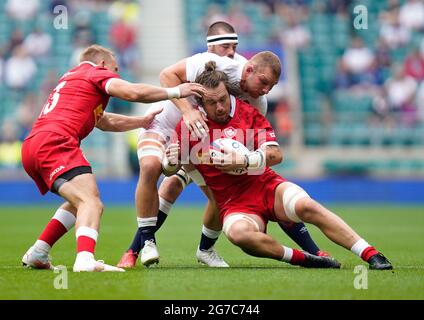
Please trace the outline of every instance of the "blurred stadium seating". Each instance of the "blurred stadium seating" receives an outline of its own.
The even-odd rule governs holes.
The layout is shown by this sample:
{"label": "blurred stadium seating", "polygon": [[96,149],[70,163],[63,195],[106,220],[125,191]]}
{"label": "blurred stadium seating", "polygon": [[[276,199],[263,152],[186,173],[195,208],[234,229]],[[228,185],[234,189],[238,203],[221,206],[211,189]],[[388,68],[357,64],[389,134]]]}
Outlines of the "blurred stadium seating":
{"label": "blurred stadium seating", "polygon": [[[410,36],[405,44],[389,48],[385,52],[381,47],[382,26],[385,22],[385,15],[401,10],[407,1],[401,0],[395,8],[396,1],[347,0],[339,1],[309,0],[288,1],[222,0],[183,0],[185,16],[181,17],[186,34],[180,36],[187,39],[187,55],[205,48],[205,34],[207,25],[214,19],[226,19],[234,24],[240,38],[239,50],[243,53],[249,53],[269,48],[273,50],[278,47],[284,54],[285,71],[291,70],[285,81],[293,81],[288,84],[297,88],[298,96],[294,97],[287,93],[274,95],[270,98],[269,118],[274,125],[282,124],[283,128],[292,128],[287,132],[280,131],[279,141],[287,150],[288,156],[284,165],[279,167],[282,172],[294,175],[316,176],[322,174],[352,174],[420,177],[424,176],[424,116],[423,103],[411,102],[406,111],[388,107],[385,85],[394,75],[393,68],[397,65],[403,66],[406,59],[414,49],[421,47],[421,54],[424,61],[424,27],[410,30]],[[70,61],[75,45],[79,22],[91,32],[91,41],[110,47],[109,36],[114,19],[111,8],[119,1],[39,1],[39,6],[33,18],[23,21],[14,20],[6,10],[6,0],[0,3],[0,51],[4,65],[11,53],[6,51],[13,32],[19,28],[26,37],[36,25],[52,37],[52,46],[46,58],[36,60],[38,68],[29,89],[17,93],[0,80],[0,126],[9,121],[18,123],[20,105],[29,91],[36,92],[39,109],[46,97],[42,87],[49,72],[53,70],[56,78],[70,67]],[[365,77],[350,83],[343,82],[339,67],[345,53],[355,37],[359,37],[378,60],[371,71],[371,79]],[[129,163],[112,163],[106,159],[113,152],[108,146],[108,136],[95,132],[83,145],[99,176],[116,175],[116,166],[129,166]],[[298,21],[310,34],[310,39],[299,48],[292,48],[283,40],[284,32],[289,29],[290,15],[296,16]],[[69,8],[69,29],[59,31],[53,27],[52,5],[63,3]],[[358,5],[365,5],[368,11],[367,29],[355,29],[353,23],[356,16],[353,8]],[[139,69],[124,65],[121,74],[126,79],[140,79]],[[131,113],[133,105],[112,101],[108,110]],[[424,88],[423,78],[415,79],[416,85],[415,94]],[[378,113],[379,100],[387,109],[383,116]],[[142,1],[126,1],[125,4],[143,5]],[[387,63],[380,63],[380,54],[388,59]],[[286,58],[287,52],[294,52],[291,58]],[[295,68],[288,68],[288,63]]]}
{"label": "blurred stadium seating", "polygon": [[[241,34],[239,47],[240,51],[253,51],[267,44],[271,46],[279,42],[285,51],[293,50],[285,46],[277,34],[286,27],[291,14],[298,14],[300,22],[311,33],[310,41],[307,46],[295,49],[297,61],[289,61],[297,63],[302,121],[293,133],[303,131],[303,149],[306,154],[321,152],[327,148],[339,148],[341,156],[334,158],[318,157],[322,164],[321,172],[334,173],[405,175],[409,176],[424,175],[423,145],[424,141],[424,121],[422,107],[413,102],[414,120],[410,123],[403,123],[399,111],[389,110],[387,116],[391,121],[379,120],[375,113],[376,97],[385,84],[393,75],[393,67],[397,64],[403,65],[405,59],[413,50],[421,45],[421,58],[424,62],[424,28],[410,30],[411,35],[406,44],[389,49],[390,63],[376,67],[371,81],[342,87],[336,86],[338,67],[339,63],[354,37],[359,37],[377,58],[382,26],[387,12],[401,10],[406,1],[389,1],[321,1],[317,0],[303,1],[206,1],[186,0],[187,16],[186,30],[192,42],[193,52],[204,45],[204,29],[205,21],[210,21],[210,14],[236,22],[228,15],[229,9],[236,2],[241,3],[242,12],[248,16],[253,26],[251,34]],[[358,4],[366,7],[368,16],[366,29],[355,29],[353,22],[355,18],[354,9]],[[392,160],[387,159],[389,149],[416,150],[417,158],[407,156],[408,152],[390,153]],[[352,158],[344,159],[343,153],[346,148],[358,150]],[[373,153],[374,159],[368,159],[367,151],[379,149],[380,153]],[[296,106],[292,106],[292,118],[296,116]],[[424,78],[418,78],[418,86],[423,83]],[[270,116],[279,117],[278,113]]]}
{"label": "blurred stadium seating", "polygon": [[[118,61],[123,59],[110,40],[112,36],[111,30],[114,22],[122,18],[125,14],[124,5],[135,4],[138,8],[138,3],[132,0],[120,5],[121,13],[111,14],[111,7],[120,2],[107,0],[99,1],[48,1],[30,0],[36,4],[36,10],[29,18],[21,20],[14,17],[7,9],[9,1],[2,1],[0,5],[0,62],[2,66],[0,74],[0,128],[6,123],[14,123],[18,131],[17,136],[22,139],[24,134],[20,117],[20,107],[26,96],[36,93],[33,107],[29,111],[32,121],[37,117],[50,91],[55,87],[60,76],[78,63],[76,59],[80,50],[80,46],[94,43],[113,48],[118,56]],[[39,28],[51,38],[51,48],[41,57],[33,57],[37,67],[37,71],[25,88],[14,89],[8,86],[5,80],[5,65],[13,53],[10,48],[12,41],[13,33],[18,30],[22,33],[16,45],[24,45],[27,37],[35,28]],[[112,165],[108,160],[108,148],[111,139],[96,130],[83,143],[85,152],[100,175],[107,176]],[[133,106],[129,103],[111,99],[108,110],[118,112],[131,113]],[[120,76],[130,81],[138,77],[137,70],[127,63],[120,62]],[[65,6],[67,15],[66,20],[61,22],[66,23],[66,28],[55,26],[55,19],[58,19],[63,12],[61,5]],[[10,177],[10,173],[4,170],[1,175]],[[0,162],[0,171],[3,166]],[[19,171],[14,173],[19,176]]]}

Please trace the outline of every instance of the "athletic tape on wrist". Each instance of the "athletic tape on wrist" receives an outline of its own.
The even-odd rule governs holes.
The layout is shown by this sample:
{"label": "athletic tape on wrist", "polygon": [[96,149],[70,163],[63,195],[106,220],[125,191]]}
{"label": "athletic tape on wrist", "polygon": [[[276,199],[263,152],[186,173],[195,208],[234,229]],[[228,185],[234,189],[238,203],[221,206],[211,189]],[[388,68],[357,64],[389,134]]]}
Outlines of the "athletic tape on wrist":
{"label": "athletic tape on wrist", "polygon": [[180,89],[177,85],[177,87],[167,88],[164,89],[166,90],[168,97],[168,99],[179,98],[180,98],[181,94]]}
{"label": "athletic tape on wrist", "polygon": [[264,168],[266,164],[265,153],[260,149],[257,150],[246,155],[247,163],[247,169],[260,169]]}

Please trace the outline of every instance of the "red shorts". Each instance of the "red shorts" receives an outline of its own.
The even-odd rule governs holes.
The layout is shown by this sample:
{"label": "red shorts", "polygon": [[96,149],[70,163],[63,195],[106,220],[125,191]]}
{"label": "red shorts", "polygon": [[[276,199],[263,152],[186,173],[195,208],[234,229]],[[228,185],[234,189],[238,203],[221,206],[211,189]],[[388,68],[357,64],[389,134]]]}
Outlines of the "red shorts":
{"label": "red shorts", "polygon": [[86,159],[81,150],[77,139],[70,136],[66,136],[53,132],[40,132],[25,140],[22,146],[22,161],[24,169],[37,185],[41,193],[44,194],[51,189],[54,182],[60,175],[74,168],[82,166],[91,166]]}
{"label": "red shorts", "polygon": [[266,225],[268,221],[277,221],[274,211],[275,191],[278,186],[286,180],[271,170],[270,170],[259,176],[247,186],[245,185],[240,186],[240,192],[234,192],[235,196],[231,196],[229,201],[220,206],[220,217],[222,223],[225,217],[234,213],[241,213],[254,214],[258,216],[263,220]]}

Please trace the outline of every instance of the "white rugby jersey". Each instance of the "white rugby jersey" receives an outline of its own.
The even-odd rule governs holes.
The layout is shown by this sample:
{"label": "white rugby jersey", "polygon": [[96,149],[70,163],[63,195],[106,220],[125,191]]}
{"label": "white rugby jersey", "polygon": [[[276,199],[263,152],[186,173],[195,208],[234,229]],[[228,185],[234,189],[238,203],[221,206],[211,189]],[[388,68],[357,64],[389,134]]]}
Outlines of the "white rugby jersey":
{"label": "white rugby jersey", "polygon": [[[217,70],[225,72],[228,75],[230,82],[237,83],[239,84],[241,79],[243,68],[248,60],[242,56],[237,54],[234,59],[227,57],[222,57],[212,53],[206,52],[202,52],[194,55],[186,59],[186,77],[187,81],[194,82],[197,76],[203,72],[205,64],[211,60],[216,62]],[[247,100],[253,106],[258,109],[261,114],[265,115],[267,111],[267,100],[265,96],[261,96],[256,99],[245,93],[240,97],[243,100]],[[194,103],[194,98],[190,97],[190,102]]]}

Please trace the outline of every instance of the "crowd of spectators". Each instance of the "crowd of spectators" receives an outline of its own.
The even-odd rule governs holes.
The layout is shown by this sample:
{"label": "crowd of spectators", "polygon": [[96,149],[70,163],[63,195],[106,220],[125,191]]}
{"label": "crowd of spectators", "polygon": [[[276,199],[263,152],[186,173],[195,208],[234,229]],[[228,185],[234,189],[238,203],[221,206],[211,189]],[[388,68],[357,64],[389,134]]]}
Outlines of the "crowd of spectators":
{"label": "crowd of spectators", "polygon": [[[316,50],[318,39],[323,39],[323,30],[315,27],[311,22],[316,16],[336,18],[348,27],[348,36],[341,47],[336,43],[327,43],[326,46],[339,46],[330,78],[318,80],[319,85],[329,88],[324,94],[331,96],[341,91],[355,94],[372,96],[373,100],[370,116],[387,126],[413,128],[424,125],[424,0],[385,0],[377,13],[370,11],[368,25],[376,24],[376,37],[371,43],[367,37],[372,30],[357,31],[353,25],[354,16],[353,7],[360,2],[352,0],[237,0],[209,0],[203,16],[198,17],[198,31],[202,34],[212,22],[219,20],[227,21],[233,25],[240,37],[240,49],[266,48],[265,44],[275,48],[275,43],[285,50],[294,50],[300,53]],[[4,102],[0,108],[0,132],[11,130],[9,134],[1,134],[0,143],[10,145],[10,141],[21,141],[37,116],[48,94],[55,86],[63,68],[68,69],[77,64],[80,53],[88,45],[95,42],[111,47],[116,53],[121,70],[127,79],[140,73],[137,56],[138,22],[141,2],[134,0],[48,0],[5,0],[0,7],[0,14],[5,18],[0,21],[0,99]],[[283,143],[289,140],[293,127],[291,111],[295,108],[289,96],[280,94],[278,99],[270,103],[270,115]],[[67,9],[69,30],[54,30],[52,26],[59,6]],[[112,99],[109,108],[118,112],[130,111],[131,106]]]}
{"label": "crowd of spectators", "polygon": [[[198,19],[204,30],[205,25],[217,20],[223,20],[233,24],[240,36],[240,48],[248,47],[262,49],[267,45],[271,48],[276,42],[285,50],[295,50],[300,53],[305,52],[332,52],[322,46],[335,47],[340,45],[327,40],[337,36],[344,41],[342,47],[338,47],[335,56],[327,59],[332,59],[331,76],[325,79],[318,78],[318,86],[328,88],[322,93],[332,102],[332,96],[342,91],[349,95],[371,97],[373,102],[369,111],[370,125],[375,125],[375,119],[382,126],[412,128],[424,126],[424,0],[392,0],[382,1],[378,4],[370,3],[366,30],[358,30],[354,25],[355,13],[353,8],[362,2],[350,0],[328,0],[324,1],[306,0],[244,0],[236,1],[216,0],[211,2],[206,14]],[[287,104],[287,99],[283,97],[284,101],[277,101],[279,111],[274,114],[276,123],[289,123],[289,120],[278,118],[290,116],[290,112],[280,112],[294,107]],[[260,24],[266,24],[270,21],[276,21],[266,33],[261,34],[263,42],[259,44],[252,43],[249,37],[260,29]],[[342,39],[343,33],[340,29],[333,29],[335,19],[345,25],[347,32],[346,40]],[[316,28],[312,20],[321,18],[327,21],[329,28]],[[233,7],[237,9],[236,20],[232,10],[227,9]],[[319,42],[323,37],[327,42]],[[246,10],[253,7],[257,10]]]}
{"label": "crowd of spectators", "polygon": [[[129,78],[135,77],[138,71],[136,42],[138,29],[136,24],[139,13],[139,1],[127,0],[122,1],[106,0],[91,0],[87,1],[77,0],[6,0],[0,4],[0,14],[4,17],[0,19],[0,98],[2,102],[0,109],[0,169],[20,167],[20,146],[38,115],[51,90],[55,87],[61,74],[79,63],[79,55],[85,47],[95,42],[109,47],[116,52],[121,71]],[[131,104],[121,105],[111,98],[110,109],[121,112],[131,112]],[[68,15],[64,21],[69,24],[63,29],[55,28],[54,21],[60,13]],[[105,26],[101,30],[98,26]]]}

